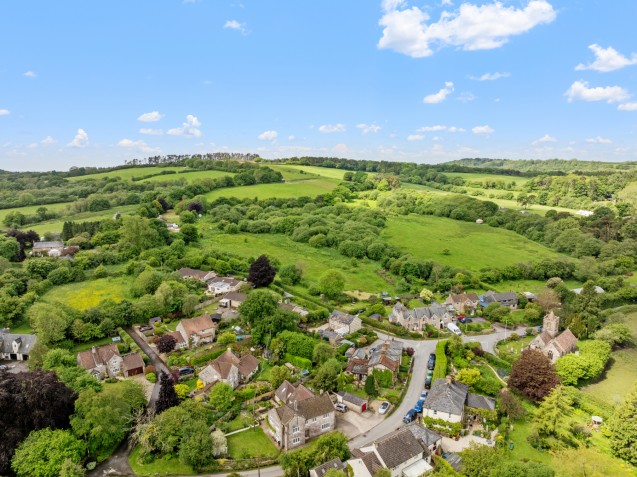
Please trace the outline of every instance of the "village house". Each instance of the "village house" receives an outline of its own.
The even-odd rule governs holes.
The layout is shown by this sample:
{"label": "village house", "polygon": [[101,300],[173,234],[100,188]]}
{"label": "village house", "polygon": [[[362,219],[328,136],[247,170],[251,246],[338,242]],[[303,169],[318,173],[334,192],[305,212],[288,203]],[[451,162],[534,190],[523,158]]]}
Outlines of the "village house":
{"label": "village house", "polygon": [[308,388],[301,383],[300,383],[295,386],[285,379],[284,381],[275,392],[274,400],[277,404],[286,405],[296,401],[300,401],[314,397],[314,393]]}
{"label": "village house", "polygon": [[187,342],[179,331],[175,331],[171,332],[168,332],[164,334],[167,335],[172,336],[175,340],[176,344],[175,345],[175,349],[179,350],[180,349],[186,348],[188,346],[188,342]]}
{"label": "village house", "polygon": [[335,458],[328,461],[323,464],[309,470],[310,477],[324,477],[328,470],[333,469],[338,470],[345,471],[347,464],[343,462],[337,458]]}
{"label": "village house", "polygon": [[130,377],[136,375],[143,374],[144,370],[144,362],[141,355],[136,352],[122,356],[122,362],[121,369],[124,377]]}
{"label": "village house", "polygon": [[93,346],[90,350],[83,351],[77,354],[77,363],[95,377],[100,380],[109,377],[115,377],[121,372],[121,368],[123,361],[116,344],[108,344],[97,347]]}
{"label": "village house", "polygon": [[445,304],[449,308],[453,310],[457,313],[468,314],[474,315],[475,310],[479,303],[479,298],[477,294],[473,293],[463,293],[459,294],[451,294],[447,297]]}
{"label": "village house", "polygon": [[412,433],[424,448],[425,452],[423,456],[430,465],[432,462],[432,457],[434,454],[438,455],[442,454],[442,436],[416,422],[413,422],[405,427],[412,432]]}
{"label": "village house", "polygon": [[508,307],[512,310],[517,309],[518,302],[518,298],[515,292],[511,291],[503,293],[500,293],[492,291],[488,291],[479,297],[480,301],[480,306],[486,308],[489,304],[494,303],[498,303],[502,306]]}
{"label": "village house", "polygon": [[246,283],[229,277],[218,277],[210,279],[207,283],[208,287],[206,292],[208,295],[217,296],[223,295],[230,292],[237,291],[241,288],[242,285]]}
{"label": "village house", "polygon": [[220,381],[230,385],[234,390],[238,387],[240,383],[249,381],[259,368],[259,360],[250,354],[239,357],[234,354],[229,347],[225,352],[210,363],[200,371],[199,377],[205,385]]}
{"label": "village house", "polygon": [[212,271],[204,271],[196,269],[186,268],[181,268],[176,272],[184,279],[192,279],[200,281],[205,283],[209,280],[216,278],[216,273]]}
{"label": "village house", "polygon": [[309,314],[308,310],[305,309],[299,306],[289,302],[287,302],[279,304],[279,308],[283,310],[289,311],[297,314],[303,317],[305,317]]}
{"label": "village house", "polygon": [[419,307],[410,310],[399,301],[393,308],[392,312],[389,316],[390,323],[398,324],[411,331],[425,331],[427,325],[433,326],[441,330],[445,324],[452,321],[452,314],[441,304],[434,302],[429,306]]}
{"label": "village house", "polygon": [[0,329],[0,360],[14,360],[21,361],[28,360],[31,351],[37,340],[36,335],[26,334],[11,334],[8,329]]}
{"label": "village house", "polygon": [[468,392],[468,386],[463,383],[455,381],[452,377],[448,376],[444,379],[436,379],[433,384],[427,396],[424,400],[423,409],[423,417],[429,417],[435,419],[440,419],[452,423],[464,423],[468,416],[470,421],[480,414],[475,410],[495,411],[495,399],[488,397]]}
{"label": "village house", "polygon": [[219,306],[225,308],[235,309],[239,307],[243,303],[247,297],[247,295],[243,293],[239,292],[228,292],[219,302]]}
{"label": "village house", "polygon": [[[292,391],[293,386],[286,381],[274,392],[277,400],[284,398],[285,404],[270,410],[267,417],[269,430],[276,443],[286,451],[303,445],[310,439],[334,430],[336,421],[334,407],[327,393],[315,395],[307,388]],[[292,397],[302,397],[303,399],[292,399]],[[307,397],[308,393],[312,396]]]}
{"label": "village house", "polygon": [[353,333],[361,329],[362,325],[362,321],[360,317],[351,315],[337,310],[335,310],[330,315],[328,320],[329,328],[336,333],[343,336]]}
{"label": "village house", "polygon": [[396,340],[387,340],[371,352],[369,358],[365,358],[356,353],[349,359],[345,372],[354,376],[359,381],[364,381],[368,375],[372,374],[374,370],[383,371],[390,371],[392,374],[392,380],[396,378],[400,366],[403,347],[403,343]]}
{"label": "village house", "polygon": [[197,346],[206,343],[212,343],[215,336],[215,326],[209,314],[206,314],[201,316],[189,319],[182,319],[175,329],[182,335],[184,340],[188,345]]}
{"label": "village house", "polygon": [[36,257],[44,257],[48,256],[53,257],[60,257],[64,249],[64,243],[61,241],[39,241],[33,243],[33,246],[30,255]]}
{"label": "village house", "polygon": [[577,339],[573,333],[568,328],[559,335],[559,326],[560,318],[551,312],[544,316],[542,332],[529,343],[529,348],[541,351],[544,354],[554,363],[561,357],[575,351],[577,347]]}

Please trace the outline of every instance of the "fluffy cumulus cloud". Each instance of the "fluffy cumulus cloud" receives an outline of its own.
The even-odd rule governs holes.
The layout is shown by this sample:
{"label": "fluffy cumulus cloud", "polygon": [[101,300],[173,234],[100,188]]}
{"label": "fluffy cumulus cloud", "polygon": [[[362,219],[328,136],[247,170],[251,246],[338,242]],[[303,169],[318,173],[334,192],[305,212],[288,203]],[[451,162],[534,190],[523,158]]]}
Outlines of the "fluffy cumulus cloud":
{"label": "fluffy cumulus cloud", "polygon": [[159,152],[159,148],[154,148],[149,146],[144,140],[138,140],[134,141],[126,138],[121,140],[116,144],[120,147],[137,150],[141,152],[151,153],[152,152]]}
{"label": "fluffy cumulus cloud", "polygon": [[618,106],[618,110],[625,111],[637,111],[637,102],[632,102],[630,103],[623,103]]}
{"label": "fluffy cumulus cloud", "polygon": [[483,135],[489,135],[495,132],[495,130],[488,125],[484,125],[480,126],[473,127],[471,131],[475,134],[478,135],[482,134]]}
{"label": "fluffy cumulus cloud", "polygon": [[424,97],[422,101],[426,104],[437,104],[443,102],[449,94],[453,93],[454,89],[454,85],[453,82],[445,82],[445,87],[441,89],[436,93],[431,94]]}
{"label": "fluffy cumulus cloud", "polygon": [[492,73],[486,73],[482,75],[477,77],[475,76],[470,76],[468,77],[472,80],[479,81],[495,81],[499,79],[506,78],[510,76],[511,75],[507,72],[499,73],[501,72],[496,72]]}
{"label": "fluffy cumulus cloud", "polygon": [[160,120],[164,115],[163,115],[157,111],[154,111],[150,112],[144,113],[138,117],[138,121],[145,122],[155,122]]}
{"label": "fluffy cumulus cloud", "polygon": [[357,128],[361,130],[363,134],[374,133],[376,133],[381,130],[380,126],[376,124],[369,124],[361,123],[356,126]]}
{"label": "fluffy cumulus cloud", "polygon": [[34,71],[30,70],[23,73],[23,77],[24,76],[28,78],[35,78],[37,75]]}
{"label": "fluffy cumulus cloud", "polygon": [[139,132],[142,134],[149,135],[160,135],[164,134],[164,131],[160,129],[144,128],[140,128]]}
{"label": "fluffy cumulus cloud", "polygon": [[588,48],[595,54],[595,61],[587,65],[583,64],[580,64],[575,67],[575,70],[593,70],[601,72],[608,72],[613,71],[632,65],[637,64],[637,54],[633,53],[630,59],[624,56],[612,47],[604,48],[596,44],[591,44]]}
{"label": "fluffy cumulus cloud", "polygon": [[10,111],[7,109],[0,109],[0,116],[6,116],[10,114]]}
{"label": "fluffy cumulus cloud", "polygon": [[66,145],[70,147],[83,148],[87,146],[89,142],[88,134],[81,128],[79,128],[75,136],[71,142]]}
{"label": "fluffy cumulus cloud", "polygon": [[575,100],[581,100],[590,102],[597,101],[605,101],[609,103],[618,102],[626,99],[631,96],[625,89],[619,86],[595,87],[589,88],[588,82],[584,81],[575,81],[567,91],[566,94],[569,102],[573,102]]}
{"label": "fluffy cumulus cloud", "polygon": [[322,133],[334,133],[345,132],[346,130],[346,126],[340,123],[338,123],[333,125],[331,124],[322,125],[317,129]]}
{"label": "fluffy cumulus cloud", "polygon": [[247,28],[245,23],[242,23],[236,20],[227,20],[224,25],[223,28],[228,29],[239,31],[243,35],[247,34]]}
{"label": "fluffy cumulus cloud", "polygon": [[181,127],[169,129],[167,132],[170,135],[190,137],[201,137],[202,134],[200,129],[201,123],[198,118],[192,115],[187,115],[186,120]]}
{"label": "fluffy cumulus cloud", "polygon": [[600,144],[611,144],[612,142],[610,139],[599,136],[592,138],[585,139],[587,143]]}
{"label": "fluffy cumulus cloud", "polygon": [[39,142],[44,145],[49,145],[53,144],[57,142],[51,135],[48,136]]}
{"label": "fluffy cumulus cloud", "polygon": [[258,139],[260,140],[267,141],[271,141],[277,138],[278,134],[277,131],[271,130],[267,130],[258,135]]}
{"label": "fluffy cumulus cloud", "polygon": [[424,135],[418,134],[411,134],[407,136],[407,141],[413,142],[415,141],[419,141],[424,139]]}
{"label": "fluffy cumulus cloud", "polygon": [[460,132],[465,132],[466,129],[453,126],[450,127],[442,125],[434,125],[432,126],[424,126],[417,129],[417,132],[440,132],[444,131],[453,133]]}
{"label": "fluffy cumulus cloud", "polygon": [[555,142],[558,140],[554,137],[549,135],[550,134],[545,134],[545,135],[539,138],[532,142],[532,145],[536,145]]}
{"label": "fluffy cumulus cloud", "polygon": [[383,34],[378,43],[378,48],[387,48],[415,58],[430,56],[436,47],[453,46],[467,50],[478,50],[498,48],[505,44],[511,36],[522,34],[541,24],[551,23],[556,17],[556,12],[547,0],[531,0],[522,8],[507,6],[498,1],[479,5],[464,3],[456,10],[442,12],[438,21],[427,23],[430,19],[430,15],[416,6],[409,6],[407,0],[384,0],[383,5],[383,15],[379,22],[383,29]]}

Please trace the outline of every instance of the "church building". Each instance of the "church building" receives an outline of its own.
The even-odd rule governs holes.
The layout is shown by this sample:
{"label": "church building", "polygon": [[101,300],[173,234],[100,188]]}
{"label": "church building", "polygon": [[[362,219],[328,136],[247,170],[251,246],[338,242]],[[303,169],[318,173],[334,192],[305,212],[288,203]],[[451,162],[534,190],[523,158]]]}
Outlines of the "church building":
{"label": "church building", "polygon": [[533,339],[529,345],[531,349],[539,350],[549,358],[553,364],[561,357],[576,350],[577,344],[577,339],[572,332],[568,328],[559,335],[559,324],[560,318],[551,312],[544,317],[542,333]]}

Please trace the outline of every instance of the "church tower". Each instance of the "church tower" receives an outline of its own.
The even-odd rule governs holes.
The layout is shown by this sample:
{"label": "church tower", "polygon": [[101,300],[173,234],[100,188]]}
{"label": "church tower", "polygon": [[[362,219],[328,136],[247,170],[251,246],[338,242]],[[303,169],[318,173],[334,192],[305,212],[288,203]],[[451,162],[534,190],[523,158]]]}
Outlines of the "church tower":
{"label": "church tower", "polygon": [[551,338],[555,338],[559,332],[559,324],[560,318],[554,314],[552,310],[544,317],[543,324],[543,331],[549,334]]}

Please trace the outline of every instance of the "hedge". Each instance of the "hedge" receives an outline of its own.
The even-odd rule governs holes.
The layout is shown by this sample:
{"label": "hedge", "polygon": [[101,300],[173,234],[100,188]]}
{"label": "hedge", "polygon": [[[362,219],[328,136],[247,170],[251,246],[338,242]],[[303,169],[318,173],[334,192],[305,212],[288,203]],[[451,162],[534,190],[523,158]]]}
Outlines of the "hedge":
{"label": "hedge", "polygon": [[192,357],[190,361],[192,365],[198,366],[206,364],[210,361],[214,360],[226,351],[225,347],[224,349],[214,351],[200,355],[201,356]]}
{"label": "hedge", "polygon": [[312,368],[312,361],[308,359],[301,357],[292,355],[286,352],[284,356],[285,361],[290,363],[296,367],[300,369],[304,369],[311,370]]}
{"label": "hedge", "polygon": [[488,352],[484,352],[483,358],[490,364],[496,367],[510,372],[512,364],[507,361],[500,358]]}
{"label": "hedge", "polygon": [[437,343],[436,348],[436,360],[433,374],[432,383],[435,379],[440,378],[445,378],[447,374],[448,368],[448,359],[446,354],[446,350],[448,341],[446,340],[442,340]]}

